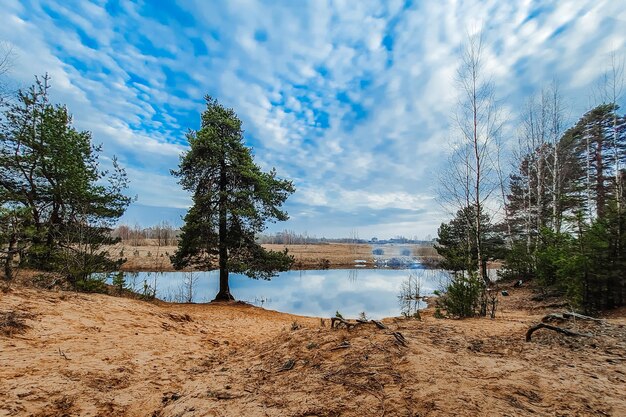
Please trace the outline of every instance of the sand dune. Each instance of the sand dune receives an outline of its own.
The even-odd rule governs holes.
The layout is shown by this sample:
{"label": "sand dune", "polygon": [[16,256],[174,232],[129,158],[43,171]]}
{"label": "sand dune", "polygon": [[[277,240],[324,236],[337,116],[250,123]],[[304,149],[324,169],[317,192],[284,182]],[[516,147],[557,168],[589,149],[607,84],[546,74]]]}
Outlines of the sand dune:
{"label": "sand dune", "polygon": [[[517,290],[502,302],[497,319],[437,320],[427,311],[421,321],[387,318],[388,331],[367,323],[352,330],[329,328],[329,321],[274,312],[238,303],[198,305],[173,305],[106,296],[16,288],[0,295],[0,312],[16,314],[27,328],[0,334],[0,415],[15,416],[449,416],[588,415],[626,416],[626,321],[621,313],[601,324],[580,322],[571,325],[578,331],[593,333],[594,337],[570,338],[542,330],[537,332],[530,343],[523,342],[526,329],[548,311],[529,302],[529,290]],[[407,341],[407,347],[399,345],[392,333],[400,331]]]}

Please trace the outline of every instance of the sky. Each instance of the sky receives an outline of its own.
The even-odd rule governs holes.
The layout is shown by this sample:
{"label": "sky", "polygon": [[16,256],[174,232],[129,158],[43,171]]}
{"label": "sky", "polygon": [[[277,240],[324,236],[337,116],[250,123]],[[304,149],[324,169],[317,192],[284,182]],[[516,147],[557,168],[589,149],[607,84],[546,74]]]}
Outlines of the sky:
{"label": "sky", "polygon": [[[103,144],[103,165],[115,154],[128,173],[131,183],[128,193],[137,197],[122,219],[126,224],[148,226],[164,220],[179,226],[191,200],[170,174],[187,148],[184,132],[198,128],[206,94],[235,111],[243,122],[246,144],[254,149],[255,161],[265,170],[275,167],[279,176],[293,180],[296,190],[285,205],[291,220],[268,226],[270,232],[286,229],[319,237],[430,237],[450,214],[437,198],[439,172],[443,171],[454,135],[451,125],[458,99],[455,81],[463,42],[481,27],[483,32],[485,67],[511,126],[528,96],[557,79],[572,123],[594,104],[592,92],[606,70],[611,52],[623,57],[626,50],[626,6],[622,0],[518,1],[291,0],[76,1],[1,0],[0,5],[0,38],[14,53],[9,82],[15,89],[29,86],[37,75],[48,73],[52,79],[51,101],[67,104],[77,129],[92,131],[94,142]],[[515,133],[511,127],[506,139],[513,141]]]}

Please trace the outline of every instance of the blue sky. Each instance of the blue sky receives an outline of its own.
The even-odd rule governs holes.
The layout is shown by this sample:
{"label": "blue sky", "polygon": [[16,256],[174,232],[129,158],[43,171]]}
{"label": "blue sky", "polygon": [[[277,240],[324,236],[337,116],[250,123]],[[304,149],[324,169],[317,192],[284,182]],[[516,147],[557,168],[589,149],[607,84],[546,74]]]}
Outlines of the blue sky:
{"label": "blue sky", "polygon": [[459,48],[469,31],[484,27],[486,68],[512,124],[526,97],[556,79],[560,84],[572,122],[594,103],[592,89],[605,71],[611,51],[623,55],[626,49],[626,8],[622,1],[383,1],[264,1],[242,0],[214,1],[56,1],[3,0],[0,4],[0,39],[12,47],[15,59],[10,76],[14,87],[28,86],[36,74],[51,74],[53,101],[67,104],[78,128],[92,131],[95,141],[103,144],[106,156],[117,155],[129,174],[132,194],[139,197],[122,220],[149,226],[163,219],[178,224],[190,201],[169,174],[185,147],[184,134],[188,128],[197,128],[205,94],[210,94],[226,106],[233,107],[243,121],[247,143],[254,148],[255,159],[265,170],[275,166],[280,176],[292,179],[298,189],[286,205],[292,219],[269,228],[275,231],[285,228],[318,236],[346,236],[356,231],[361,238],[435,235],[438,224],[449,216],[437,201],[437,174],[445,163],[451,139],[450,125],[457,100],[454,79],[459,61]]}

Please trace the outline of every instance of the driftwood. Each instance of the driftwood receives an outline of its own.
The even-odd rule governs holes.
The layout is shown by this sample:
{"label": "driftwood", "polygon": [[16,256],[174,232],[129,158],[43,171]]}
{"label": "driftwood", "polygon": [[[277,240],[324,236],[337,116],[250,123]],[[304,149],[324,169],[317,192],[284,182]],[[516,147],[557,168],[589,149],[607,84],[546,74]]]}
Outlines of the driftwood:
{"label": "driftwood", "polygon": [[606,321],[605,320],[592,317],[583,315],[573,312],[566,312],[562,314],[565,319],[573,318],[598,322],[604,323]]}
{"label": "driftwood", "polygon": [[381,322],[377,320],[366,320],[358,319],[353,323],[348,321],[343,318],[339,317],[333,317],[329,320],[331,320],[331,328],[338,328],[342,323],[347,329],[351,329],[359,325],[371,323],[375,325],[380,329],[387,329],[387,326]]}
{"label": "driftwood", "polygon": [[583,315],[573,312],[565,312],[561,314],[557,313],[552,313],[548,314],[541,319],[542,322],[562,322],[567,320],[572,319],[588,320],[604,324],[605,320]]}
{"label": "driftwood", "polygon": [[527,331],[526,336],[526,342],[530,342],[533,333],[538,330],[543,328],[555,331],[562,334],[569,336],[576,337],[580,336],[585,337],[589,337],[592,335],[574,332],[570,330],[562,328],[548,324],[542,323],[533,326]]}
{"label": "driftwood", "polygon": [[339,345],[330,349],[331,351],[348,348],[352,346],[351,345],[348,341],[344,341]]}

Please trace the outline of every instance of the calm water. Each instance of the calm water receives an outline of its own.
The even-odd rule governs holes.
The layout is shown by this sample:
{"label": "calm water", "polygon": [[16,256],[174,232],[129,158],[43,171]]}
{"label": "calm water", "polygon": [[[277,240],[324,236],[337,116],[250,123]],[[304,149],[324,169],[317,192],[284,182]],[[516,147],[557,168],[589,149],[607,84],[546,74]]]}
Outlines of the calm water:
{"label": "calm water", "polygon": [[[267,309],[307,316],[332,317],[338,310],[345,318],[357,318],[363,311],[369,319],[414,314],[416,309],[425,307],[424,303],[416,297],[432,295],[433,291],[441,288],[447,277],[445,271],[433,270],[414,270],[367,269],[335,270],[324,270],[292,271],[284,272],[270,281],[254,280],[244,276],[235,274],[230,275],[230,284],[231,292],[235,298]],[[212,300],[219,289],[218,271],[189,273],[179,272],[156,273],[152,272],[126,273],[128,286],[141,293],[145,285],[156,286],[156,293],[158,298],[169,301],[187,302],[190,297],[193,302],[206,302]],[[189,293],[189,279],[193,278],[193,292]]]}

